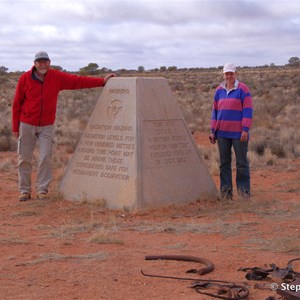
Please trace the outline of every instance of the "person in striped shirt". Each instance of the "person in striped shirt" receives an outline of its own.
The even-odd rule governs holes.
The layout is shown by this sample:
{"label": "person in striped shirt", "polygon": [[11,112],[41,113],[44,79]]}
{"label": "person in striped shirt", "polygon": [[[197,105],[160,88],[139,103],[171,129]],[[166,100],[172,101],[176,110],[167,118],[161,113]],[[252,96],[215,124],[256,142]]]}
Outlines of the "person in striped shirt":
{"label": "person in striped shirt", "polygon": [[214,95],[214,101],[211,120],[211,131],[209,137],[211,143],[215,144],[217,140],[220,160],[220,191],[222,199],[233,199],[232,173],[231,164],[232,159],[231,150],[234,149],[236,160],[236,185],[239,195],[246,197],[250,197],[250,173],[249,162],[247,157],[249,136],[249,132],[252,122],[253,110],[252,97],[249,89],[247,85],[237,80],[236,66],[231,63],[226,63],[223,68],[223,72],[224,80],[217,88]]}

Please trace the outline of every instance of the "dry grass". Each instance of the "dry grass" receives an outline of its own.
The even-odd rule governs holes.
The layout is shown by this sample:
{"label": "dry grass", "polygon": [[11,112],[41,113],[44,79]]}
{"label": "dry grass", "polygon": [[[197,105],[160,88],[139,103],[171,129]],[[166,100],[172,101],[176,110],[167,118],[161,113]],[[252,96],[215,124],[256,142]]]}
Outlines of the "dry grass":
{"label": "dry grass", "polygon": [[172,250],[181,250],[186,248],[187,244],[181,243],[177,243],[175,244],[169,245],[165,248]]}
{"label": "dry grass", "polygon": [[255,250],[270,251],[276,253],[286,253],[294,255],[300,255],[300,234],[298,233],[292,233],[291,235],[285,236],[278,236],[265,238],[257,237],[253,237],[249,239],[247,239],[244,243],[244,245],[239,245],[239,247],[248,248]]}
{"label": "dry grass", "polygon": [[7,237],[4,237],[0,238],[0,245],[25,245],[29,244],[29,241],[22,238],[13,233],[9,233],[11,234]]}
{"label": "dry grass", "polygon": [[26,211],[21,211],[14,214],[13,216],[16,217],[34,217],[38,216],[38,212],[31,210],[24,210]]}
{"label": "dry grass", "polygon": [[163,233],[181,235],[186,233],[201,234],[220,234],[224,237],[234,236],[239,235],[240,231],[244,231],[248,228],[252,228],[250,230],[254,235],[256,231],[254,228],[257,224],[256,222],[237,222],[235,223],[222,221],[217,219],[216,221],[207,223],[199,223],[191,221],[187,223],[185,222],[169,222],[171,221],[163,222],[140,222],[139,224],[130,227],[130,230],[141,232],[158,233]]}
{"label": "dry grass", "polygon": [[114,236],[111,231],[109,231],[103,228],[101,228],[96,232],[95,232],[91,238],[89,240],[90,243],[105,244],[124,244],[124,241],[121,240],[115,237]]}
{"label": "dry grass", "polygon": [[80,233],[84,233],[89,232],[93,229],[93,225],[89,223],[85,223],[83,224],[76,224],[60,226],[59,228],[56,228],[49,233],[44,237],[53,237],[63,239],[67,238],[68,239],[73,239],[75,234]]}
{"label": "dry grass", "polygon": [[106,207],[106,200],[104,199],[98,198],[91,201],[87,200],[86,197],[84,197],[81,199],[81,203],[84,204],[88,204],[92,207],[93,207],[97,210],[101,211],[105,209]]}
{"label": "dry grass", "polygon": [[84,260],[104,260],[107,256],[105,252],[98,252],[94,253],[79,255],[63,255],[55,253],[50,253],[42,255],[37,259],[17,264],[16,266],[22,266],[35,265],[41,263],[56,261],[77,260],[79,261]]}

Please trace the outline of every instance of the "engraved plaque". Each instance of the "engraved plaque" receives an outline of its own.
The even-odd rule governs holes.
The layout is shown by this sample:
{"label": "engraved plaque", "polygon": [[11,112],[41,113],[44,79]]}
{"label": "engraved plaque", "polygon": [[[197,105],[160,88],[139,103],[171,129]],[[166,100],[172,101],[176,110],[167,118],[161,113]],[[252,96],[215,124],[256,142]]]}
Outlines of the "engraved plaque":
{"label": "engraved plaque", "polygon": [[175,166],[189,165],[194,163],[198,158],[195,154],[194,146],[183,121],[184,120],[178,119],[176,120],[167,120],[145,121],[143,122],[144,134],[143,152],[145,153],[144,160],[144,168],[163,168]]}

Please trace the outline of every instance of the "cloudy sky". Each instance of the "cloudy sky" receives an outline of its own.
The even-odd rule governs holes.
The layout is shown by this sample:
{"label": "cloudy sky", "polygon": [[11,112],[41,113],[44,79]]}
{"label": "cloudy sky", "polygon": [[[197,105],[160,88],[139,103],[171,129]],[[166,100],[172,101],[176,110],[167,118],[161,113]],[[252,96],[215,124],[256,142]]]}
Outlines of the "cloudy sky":
{"label": "cloudy sky", "polygon": [[123,68],[135,69],[142,65],[147,69],[159,68],[161,66],[194,67],[216,67],[232,61],[239,66],[256,66],[268,64],[283,65],[288,63],[289,58],[295,56],[300,57],[300,0],[135,0],[0,0],[0,66],[5,66],[11,71],[25,71],[31,67],[34,55],[38,50],[47,50],[53,65],[58,65],[69,71],[76,71],[92,62],[98,64],[100,68],[105,67],[115,70]]}

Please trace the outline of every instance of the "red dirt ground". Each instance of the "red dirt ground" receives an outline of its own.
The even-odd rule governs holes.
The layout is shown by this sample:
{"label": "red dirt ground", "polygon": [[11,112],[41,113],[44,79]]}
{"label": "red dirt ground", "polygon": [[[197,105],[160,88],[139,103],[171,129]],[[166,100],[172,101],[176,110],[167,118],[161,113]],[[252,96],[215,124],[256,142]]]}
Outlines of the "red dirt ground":
{"label": "red dirt ground", "polygon": [[[300,255],[300,225],[299,221],[300,205],[300,160],[278,160],[274,166],[268,166],[264,163],[252,170],[252,195],[251,200],[234,199],[231,203],[204,200],[182,207],[171,207],[144,213],[131,213],[124,211],[112,211],[103,209],[100,204],[74,203],[62,199],[53,191],[50,200],[43,201],[34,199],[25,203],[18,202],[17,173],[15,168],[17,161],[16,153],[1,152],[0,161],[12,161],[14,166],[7,169],[3,168],[0,175],[1,213],[0,246],[1,252],[0,299],[209,299],[215,299],[209,296],[199,294],[189,287],[193,281],[145,277],[141,274],[141,270],[147,273],[189,278],[223,280],[246,285],[250,291],[249,299],[260,300],[272,296],[279,298],[270,288],[270,283],[282,281],[272,278],[258,282],[245,280],[245,272],[237,270],[242,267],[268,267],[272,263],[282,268],[286,267],[288,261]],[[207,258],[215,264],[215,270],[207,275],[185,274],[186,269],[203,267],[196,263],[177,261],[145,261],[145,255],[163,255],[161,254],[188,255]],[[56,175],[52,188],[54,191],[62,170],[56,169]],[[93,237],[103,237],[106,243],[92,241]],[[207,140],[196,135],[197,143],[205,144]],[[294,267],[300,272],[300,262]],[[218,177],[213,177],[218,186]],[[266,289],[256,288],[258,284]]]}

